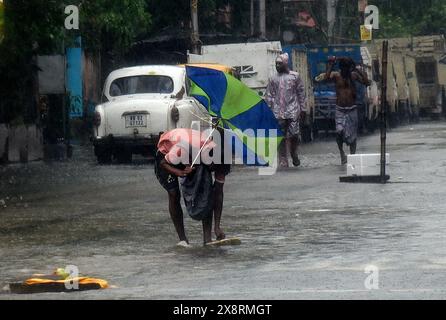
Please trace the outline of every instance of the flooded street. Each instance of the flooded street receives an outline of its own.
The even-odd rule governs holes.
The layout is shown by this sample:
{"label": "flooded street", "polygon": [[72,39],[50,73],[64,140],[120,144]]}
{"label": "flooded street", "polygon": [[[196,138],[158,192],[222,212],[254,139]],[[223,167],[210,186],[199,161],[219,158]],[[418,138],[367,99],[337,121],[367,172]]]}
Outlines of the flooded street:
{"label": "flooded street", "polygon": [[[391,157],[389,169],[391,184],[339,184],[339,176],[345,175],[345,167],[341,166],[335,141],[330,139],[303,146],[301,150],[302,168],[283,170],[274,176],[259,176],[256,168],[235,167],[227,178],[222,226],[227,235],[240,237],[243,245],[231,247],[207,248],[202,247],[201,224],[185,215],[186,230],[193,248],[183,249],[174,247],[178,240],[167,210],[167,195],[155,178],[152,162],[139,158],[130,165],[98,166],[90,147],[75,147],[73,160],[61,163],[37,162],[0,168],[0,289],[9,282],[25,278],[33,273],[48,273],[58,267],[77,265],[82,274],[105,279],[114,287],[106,290],[64,294],[13,295],[3,291],[0,299],[365,299],[446,299],[446,201],[446,122],[434,122],[401,127],[388,133],[388,151]],[[379,135],[362,137],[358,143],[359,153],[379,153]],[[379,269],[379,289],[369,290],[364,286],[367,276],[364,268],[371,265]]]}

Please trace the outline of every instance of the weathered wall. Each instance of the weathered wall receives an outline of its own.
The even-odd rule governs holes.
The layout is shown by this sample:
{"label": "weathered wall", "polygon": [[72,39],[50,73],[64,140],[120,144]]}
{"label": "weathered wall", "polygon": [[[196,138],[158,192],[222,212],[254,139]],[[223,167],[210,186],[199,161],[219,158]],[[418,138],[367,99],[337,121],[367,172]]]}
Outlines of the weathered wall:
{"label": "weathered wall", "polygon": [[43,151],[43,142],[41,130],[35,125],[26,126],[24,125],[10,127],[4,124],[0,124],[0,154],[1,162],[12,163],[34,161],[43,159],[44,156]]}
{"label": "weathered wall", "polygon": [[84,99],[87,104],[87,114],[88,112],[88,103],[96,104],[100,103],[102,89],[101,78],[101,71],[100,58],[97,56],[85,53],[84,52],[83,67],[83,85]]}

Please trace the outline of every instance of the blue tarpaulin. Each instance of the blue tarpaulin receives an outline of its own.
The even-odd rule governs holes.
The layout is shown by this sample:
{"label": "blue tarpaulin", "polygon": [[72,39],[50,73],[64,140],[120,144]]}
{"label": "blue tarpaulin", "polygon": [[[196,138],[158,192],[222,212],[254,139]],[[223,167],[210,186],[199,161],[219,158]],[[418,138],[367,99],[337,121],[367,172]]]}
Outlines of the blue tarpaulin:
{"label": "blue tarpaulin", "polygon": [[78,37],[75,42],[76,47],[66,49],[67,68],[66,79],[66,86],[70,101],[69,106],[70,104],[69,114],[70,118],[78,118],[83,116],[83,88],[82,84],[83,80],[82,65],[82,56],[81,39],[82,38]]}

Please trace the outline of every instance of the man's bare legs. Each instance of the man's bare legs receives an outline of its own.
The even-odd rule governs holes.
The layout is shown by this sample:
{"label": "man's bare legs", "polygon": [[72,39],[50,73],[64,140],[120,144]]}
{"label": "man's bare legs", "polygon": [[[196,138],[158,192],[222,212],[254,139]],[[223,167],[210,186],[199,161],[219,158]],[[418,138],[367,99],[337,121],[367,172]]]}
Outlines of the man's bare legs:
{"label": "man's bare legs", "polygon": [[343,137],[342,133],[337,133],[336,137],[336,141],[340,152],[341,158],[341,164],[343,165],[347,163],[347,157],[343,149],[343,145],[344,141],[343,142]]}
{"label": "man's bare legs", "polygon": [[357,145],[357,141],[355,140],[354,142],[350,144],[350,154],[356,154]]}
{"label": "man's bare legs", "polygon": [[211,212],[208,217],[202,220],[203,230],[203,238],[204,244],[206,244],[212,242],[212,221],[213,219],[212,212]]}
{"label": "man's bare legs", "polygon": [[[342,133],[338,133],[336,139],[341,156],[341,162],[342,164],[346,164],[347,162],[347,157],[343,149],[343,142],[344,144]],[[349,143],[350,153],[352,155],[356,154],[357,146],[357,140],[355,140],[355,141],[350,144]]]}
{"label": "man's bare legs", "polygon": [[180,198],[180,194],[179,190],[177,191],[170,191],[168,192],[169,200],[169,212],[175,228],[180,240],[189,243],[185,233],[184,223],[183,216],[183,212],[181,207]]}
{"label": "man's bare legs", "polygon": [[215,230],[216,239],[219,240],[225,239],[225,235],[220,226],[223,207],[223,202],[224,196],[223,191],[224,183],[222,183],[216,180],[214,184],[214,232]]}
{"label": "man's bare legs", "polygon": [[[180,240],[189,243],[185,233],[184,222],[183,217],[183,213],[180,202],[180,193],[176,191],[172,191],[168,193],[169,195],[169,209],[170,215]],[[203,229],[203,240],[205,244],[211,242],[212,242],[212,223],[213,217],[211,213],[207,218],[202,221]],[[222,205],[220,205],[219,221],[221,216],[221,211]],[[222,233],[219,225],[220,221],[218,223],[218,229],[221,235]],[[223,236],[224,239],[224,233]]]}

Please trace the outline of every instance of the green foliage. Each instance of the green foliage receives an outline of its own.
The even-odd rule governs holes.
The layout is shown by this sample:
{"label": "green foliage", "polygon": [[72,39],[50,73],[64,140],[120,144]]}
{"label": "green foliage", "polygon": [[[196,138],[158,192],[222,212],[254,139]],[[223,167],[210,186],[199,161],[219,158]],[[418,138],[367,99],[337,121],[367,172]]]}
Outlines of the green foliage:
{"label": "green foliage", "polygon": [[188,28],[190,19],[190,0],[178,0],[174,1],[158,0],[147,0],[148,10],[152,13],[153,17],[153,27],[152,32],[157,33],[167,27],[171,27],[177,29]]}
{"label": "green foliage", "polygon": [[[234,33],[243,34],[249,34],[250,25],[250,21],[248,13],[250,12],[250,0],[231,0],[227,1],[223,0],[220,0],[220,2],[229,2],[233,9],[233,23],[232,27]],[[279,6],[276,6],[276,10],[277,8]]]}
{"label": "green foliage", "polygon": [[[446,0],[368,0],[369,5],[375,5],[379,8],[380,14],[380,29],[373,32],[373,38],[406,37],[410,36],[439,34],[443,33],[446,28]],[[359,41],[359,25],[364,20],[360,19],[357,6],[357,1],[347,0],[338,0],[337,14],[339,19],[337,25],[337,34],[341,34],[337,41]],[[320,15],[315,15],[320,21],[324,21],[325,8],[319,8],[322,15],[322,20]],[[322,1],[317,4],[311,4],[312,10],[321,5],[326,4]]]}
{"label": "green foliage", "polygon": [[32,57],[36,54],[44,54],[58,50],[58,44],[63,40],[63,29],[59,26],[63,26],[63,9],[57,0],[4,0],[4,38],[0,45],[0,122],[9,122],[21,116],[25,122],[31,122],[35,115],[35,77],[37,69]]}
{"label": "green foliage", "polygon": [[436,1],[431,7],[427,9],[423,16],[421,20],[417,25],[418,33],[421,34],[444,33],[446,28],[446,1]]}
{"label": "green foliage", "polygon": [[416,0],[375,0],[368,3],[378,5],[380,12],[380,29],[378,33],[379,37],[383,38],[392,37],[398,37],[438,34],[444,33],[446,26],[446,2],[443,0],[426,0],[422,1]]}
{"label": "green foliage", "polygon": [[[249,32],[249,20],[250,0],[198,0],[198,9],[200,33],[208,33],[223,32],[237,34],[245,33]],[[191,18],[190,7],[190,0],[177,0],[173,1],[159,0],[147,0],[148,8],[149,12],[153,14],[153,23],[152,34],[155,35],[161,31],[166,29],[186,31],[190,31],[190,22]],[[233,22],[230,30],[224,25],[218,23],[218,10],[222,8],[227,4],[231,5]]]}
{"label": "green foliage", "polygon": [[198,9],[200,25],[201,32],[207,33],[208,32],[216,31],[217,21],[217,0],[199,0],[199,7]]}
{"label": "green foliage", "polygon": [[407,25],[405,21],[402,17],[396,16],[391,15],[393,14],[381,14],[380,17],[380,30],[377,32],[379,36],[384,38],[403,37],[408,37],[413,33],[415,29],[413,25]]}
{"label": "green foliage", "polygon": [[151,24],[151,16],[147,10],[146,0],[82,0],[79,5],[81,18],[80,25],[80,33],[83,37],[85,48],[91,51],[111,51],[117,54],[123,54],[139,36],[146,34],[150,30]]}
{"label": "green foliage", "polygon": [[[85,48],[90,51],[113,50],[120,53],[125,52],[139,35],[147,33],[150,28],[151,18],[148,12],[145,0],[74,0],[70,1],[58,0],[8,0],[6,4],[6,16],[7,22],[5,27],[6,39],[10,56],[27,55],[32,51],[38,54],[61,53],[65,44],[69,44],[76,36],[81,35],[84,39]],[[80,10],[80,30],[65,30],[64,23],[66,17],[64,10],[67,4],[78,5]]]}
{"label": "green foliage", "polygon": [[0,2],[0,43],[2,42],[4,35],[4,11],[3,2]]}
{"label": "green foliage", "polygon": [[12,57],[23,56],[29,55],[33,50],[44,53],[56,50],[58,44],[63,38],[63,8],[59,0],[55,0],[9,0],[5,2],[5,16],[4,21],[5,45],[8,49]]}
{"label": "green foliage", "polygon": [[[90,51],[110,53],[114,56],[124,54],[139,35],[146,34],[150,27],[151,18],[147,10],[146,0],[4,0],[5,9],[4,34],[4,39],[0,44],[0,116],[0,122],[9,122],[16,118],[24,115],[25,122],[32,122],[36,115],[36,80],[37,68],[33,60],[36,55],[53,54],[62,54],[65,48],[70,45],[79,34],[83,37],[84,48]],[[68,5],[78,5],[80,10],[80,30],[66,30],[64,26],[66,17],[64,8]]]}

